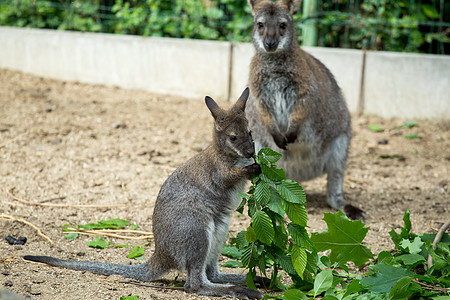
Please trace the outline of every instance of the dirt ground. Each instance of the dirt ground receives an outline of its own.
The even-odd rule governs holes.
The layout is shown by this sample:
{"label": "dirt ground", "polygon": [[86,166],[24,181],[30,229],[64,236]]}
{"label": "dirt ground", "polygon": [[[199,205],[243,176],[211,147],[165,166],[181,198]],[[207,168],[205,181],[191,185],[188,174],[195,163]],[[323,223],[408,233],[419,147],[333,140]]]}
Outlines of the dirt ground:
{"label": "dirt ground", "polygon": [[[22,255],[48,255],[64,258],[130,263],[130,259],[126,258],[130,248],[93,249],[85,245],[93,237],[83,236],[73,240],[66,240],[61,229],[65,223],[84,224],[112,218],[122,218],[140,226],[140,230],[151,231],[153,206],[160,187],[168,175],[179,165],[202,149],[210,142],[212,119],[202,99],[185,99],[180,97],[156,95],[147,92],[53,80],[7,70],[0,70],[0,216],[0,288],[37,299],[118,299],[122,296],[139,295],[141,299],[205,299],[209,298],[186,294],[182,291],[152,288],[120,283],[121,277],[96,275],[89,273],[49,267],[24,261]],[[353,135],[345,181],[345,195],[351,203],[364,209],[368,216],[366,223],[370,228],[365,241],[377,253],[383,247],[393,247],[387,232],[402,225],[403,214],[409,207],[415,233],[434,233],[449,218],[450,196],[450,122],[436,122],[415,120],[420,126],[409,129],[397,127],[410,120],[390,120],[367,116],[359,117],[353,116]],[[325,189],[326,179],[322,177],[302,184],[307,194],[310,231],[324,231],[323,212],[333,212],[326,204]],[[248,218],[235,214],[230,230],[234,234],[245,229]],[[25,223],[6,219],[5,215],[25,220],[35,225],[52,240],[53,244],[37,234],[36,230]],[[28,238],[27,244],[21,246],[8,244],[5,239],[8,235]],[[134,246],[143,242],[110,238],[110,242],[115,245],[128,243]],[[368,124],[379,124],[385,129],[377,134],[368,129]],[[406,134],[417,134],[422,139],[405,139]],[[174,280],[179,274],[174,273],[167,276],[167,280]],[[152,247],[147,247],[145,259],[151,255]],[[88,204],[98,207],[75,207]],[[184,275],[180,274],[177,280],[182,282]],[[241,272],[238,268],[228,272]],[[392,158],[380,158],[384,155]]]}

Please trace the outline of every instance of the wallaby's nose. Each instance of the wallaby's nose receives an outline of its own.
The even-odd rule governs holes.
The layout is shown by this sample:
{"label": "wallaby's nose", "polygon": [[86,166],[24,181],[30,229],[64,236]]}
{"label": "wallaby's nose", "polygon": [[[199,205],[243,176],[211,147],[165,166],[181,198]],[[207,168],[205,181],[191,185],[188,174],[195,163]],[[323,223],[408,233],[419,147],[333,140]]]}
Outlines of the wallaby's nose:
{"label": "wallaby's nose", "polygon": [[254,148],[250,148],[252,149],[247,149],[246,153],[246,157],[248,158],[253,157],[255,153]]}
{"label": "wallaby's nose", "polygon": [[277,46],[277,43],[275,39],[269,38],[264,41],[265,49],[270,52],[275,51]]}

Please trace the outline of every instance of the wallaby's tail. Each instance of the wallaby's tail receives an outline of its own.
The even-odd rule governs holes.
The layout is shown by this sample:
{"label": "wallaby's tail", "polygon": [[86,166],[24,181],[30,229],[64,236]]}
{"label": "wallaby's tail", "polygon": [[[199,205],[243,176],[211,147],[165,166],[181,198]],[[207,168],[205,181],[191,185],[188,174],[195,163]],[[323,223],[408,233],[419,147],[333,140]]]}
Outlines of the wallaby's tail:
{"label": "wallaby's tail", "polygon": [[162,274],[156,270],[150,270],[148,262],[142,264],[134,265],[117,264],[100,262],[66,260],[45,256],[32,256],[28,255],[23,257],[26,260],[37,262],[45,263],[52,266],[61,267],[81,271],[88,271],[94,273],[105,275],[112,275],[114,274],[141,281],[152,281],[157,279]]}

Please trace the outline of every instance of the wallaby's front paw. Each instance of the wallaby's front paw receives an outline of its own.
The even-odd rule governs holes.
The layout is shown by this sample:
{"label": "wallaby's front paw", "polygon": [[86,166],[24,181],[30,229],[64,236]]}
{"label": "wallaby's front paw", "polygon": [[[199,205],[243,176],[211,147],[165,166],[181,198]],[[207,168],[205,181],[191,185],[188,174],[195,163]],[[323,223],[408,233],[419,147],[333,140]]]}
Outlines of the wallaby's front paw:
{"label": "wallaby's front paw", "polygon": [[277,135],[273,135],[273,137],[274,141],[279,148],[285,150],[288,148],[286,147],[288,142],[286,138],[283,136],[279,134],[275,134]]}
{"label": "wallaby's front paw", "polygon": [[261,173],[261,166],[260,168],[259,164],[255,163],[251,165],[245,167],[248,174],[251,175],[257,175]]}
{"label": "wallaby's front paw", "polygon": [[287,133],[286,138],[286,144],[290,144],[295,142],[296,141],[298,136],[298,132],[296,131],[291,131]]}
{"label": "wallaby's front paw", "polygon": [[356,207],[349,204],[346,204],[344,208],[344,212],[347,216],[348,218],[352,220],[356,220],[360,219],[363,221],[364,221],[366,217],[366,213],[362,210]]}

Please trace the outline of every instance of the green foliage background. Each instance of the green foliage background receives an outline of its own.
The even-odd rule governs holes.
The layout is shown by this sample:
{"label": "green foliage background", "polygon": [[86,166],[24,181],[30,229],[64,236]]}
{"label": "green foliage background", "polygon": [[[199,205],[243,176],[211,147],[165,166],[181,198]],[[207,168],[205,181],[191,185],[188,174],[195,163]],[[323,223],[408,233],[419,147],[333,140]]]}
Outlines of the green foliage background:
{"label": "green foliage background", "polygon": [[[246,0],[71,0],[1,0],[0,5],[0,25],[25,27],[141,35],[246,42],[251,41],[252,16]],[[317,0],[317,13],[305,18],[301,8],[295,18],[300,43],[302,28],[305,21],[314,22],[318,30],[317,46],[363,49],[418,52],[446,54],[450,53],[450,2],[442,0],[425,0],[421,1],[403,0],[398,1],[376,0],[359,1],[355,0]]]}

